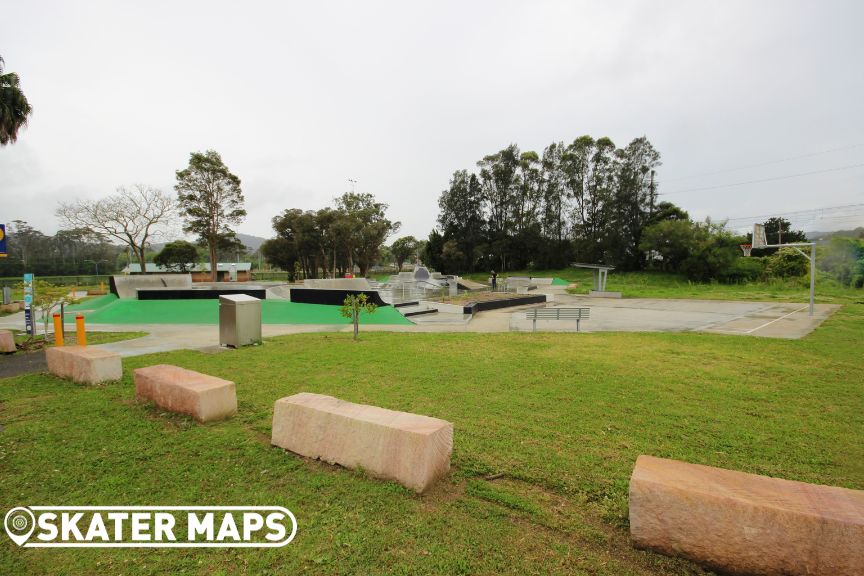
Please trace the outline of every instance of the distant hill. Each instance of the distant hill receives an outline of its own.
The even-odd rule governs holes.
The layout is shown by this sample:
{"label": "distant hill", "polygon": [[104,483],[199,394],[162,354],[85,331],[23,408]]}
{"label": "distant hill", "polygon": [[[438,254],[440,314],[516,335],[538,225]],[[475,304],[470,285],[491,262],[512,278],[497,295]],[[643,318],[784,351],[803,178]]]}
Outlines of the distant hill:
{"label": "distant hill", "polygon": [[[254,252],[268,239],[260,237],[241,233],[237,233],[237,237],[249,250],[249,252]],[[151,244],[149,249],[155,252],[160,252],[164,247],[167,242],[155,243]]]}
{"label": "distant hill", "polygon": [[239,240],[253,252],[257,250],[267,239],[261,237],[240,233],[238,233],[237,236]]}
{"label": "distant hill", "polygon": [[852,230],[839,230],[827,232],[815,231],[807,233],[808,238],[825,239],[836,236],[858,238],[864,238],[864,227],[858,227]]}

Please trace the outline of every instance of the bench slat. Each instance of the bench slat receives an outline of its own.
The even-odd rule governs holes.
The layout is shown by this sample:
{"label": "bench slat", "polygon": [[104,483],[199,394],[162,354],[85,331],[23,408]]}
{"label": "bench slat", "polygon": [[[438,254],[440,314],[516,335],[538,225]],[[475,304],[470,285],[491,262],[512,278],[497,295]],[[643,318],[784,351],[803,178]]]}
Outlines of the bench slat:
{"label": "bench slat", "polygon": [[562,308],[537,308],[526,311],[526,319],[533,320],[533,330],[536,331],[536,326],[537,320],[575,320],[577,324],[577,331],[579,331],[579,324],[581,320],[590,318],[590,308]]}
{"label": "bench slat", "polygon": [[529,319],[534,318],[542,319],[553,318],[588,318],[590,315],[590,308],[541,308],[529,310],[525,313]]}

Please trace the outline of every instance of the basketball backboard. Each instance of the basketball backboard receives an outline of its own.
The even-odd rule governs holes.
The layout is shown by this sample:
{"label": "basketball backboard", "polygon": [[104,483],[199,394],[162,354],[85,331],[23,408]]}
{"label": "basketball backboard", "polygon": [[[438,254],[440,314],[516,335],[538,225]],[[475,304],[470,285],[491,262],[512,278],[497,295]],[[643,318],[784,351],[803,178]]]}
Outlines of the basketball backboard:
{"label": "basketball backboard", "polygon": [[753,231],[752,242],[752,249],[761,248],[767,246],[767,239],[765,231],[765,226],[762,224],[754,224]]}

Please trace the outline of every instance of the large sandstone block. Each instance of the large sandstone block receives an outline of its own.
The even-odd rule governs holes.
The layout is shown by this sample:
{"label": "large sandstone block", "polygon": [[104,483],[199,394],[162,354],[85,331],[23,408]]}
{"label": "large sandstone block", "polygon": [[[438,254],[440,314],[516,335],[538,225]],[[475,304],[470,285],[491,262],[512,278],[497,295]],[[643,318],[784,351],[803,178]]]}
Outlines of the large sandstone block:
{"label": "large sandstone block", "polygon": [[122,379],[122,362],[119,354],[90,346],[66,346],[46,348],[46,359],[49,372],[57,376],[70,379],[78,383],[93,384]]}
{"label": "large sandstone block", "polygon": [[351,468],[361,468],[376,477],[392,480],[421,493],[449,471],[453,437],[453,425],[449,422],[435,418],[347,402],[330,396],[308,393],[301,393],[280,399],[275,403],[272,430],[272,444],[304,456]]}
{"label": "large sandstone block", "polygon": [[0,330],[0,353],[11,353],[16,351],[16,345],[15,347],[14,337],[11,331],[5,330]]}
{"label": "large sandstone block", "polygon": [[206,422],[223,419],[232,416],[237,410],[236,387],[234,382],[171,365],[156,365],[148,367],[135,369],[133,375],[137,397],[151,400],[168,411],[189,414],[200,422]]}
{"label": "large sandstone block", "polygon": [[668,555],[681,556],[729,573],[769,575],[848,576],[864,574],[864,492],[860,491],[779,479],[647,456],[639,456],[630,481],[630,528],[635,546],[652,549]]}

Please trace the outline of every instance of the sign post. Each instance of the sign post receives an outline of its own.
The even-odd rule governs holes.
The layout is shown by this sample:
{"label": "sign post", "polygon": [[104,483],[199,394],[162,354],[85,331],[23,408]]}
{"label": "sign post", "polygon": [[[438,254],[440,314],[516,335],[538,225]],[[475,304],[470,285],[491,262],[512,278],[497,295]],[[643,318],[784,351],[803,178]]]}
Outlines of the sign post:
{"label": "sign post", "polygon": [[33,274],[31,273],[25,273],[23,277],[24,279],[25,330],[31,337],[35,337],[35,324],[33,320],[34,279]]}
{"label": "sign post", "polygon": [[7,248],[6,229],[5,224],[0,224],[0,258],[7,257],[8,253]]}

